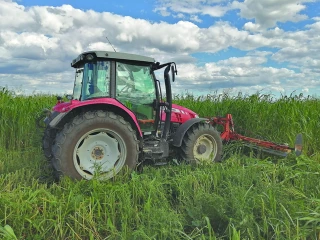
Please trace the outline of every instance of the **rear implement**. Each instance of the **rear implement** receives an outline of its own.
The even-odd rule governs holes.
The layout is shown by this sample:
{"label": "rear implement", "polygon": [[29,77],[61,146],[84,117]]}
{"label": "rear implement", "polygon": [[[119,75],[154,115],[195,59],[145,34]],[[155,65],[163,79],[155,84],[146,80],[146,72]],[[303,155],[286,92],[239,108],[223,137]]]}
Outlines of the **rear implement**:
{"label": "rear implement", "polygon": [[235,132],[233,119],[231,114],[227,114],[226,117],[213,117],[209,119],[210,123],[214,126],[220,125],[223,127],[223,131],[220,135],[223,141],[227,142],[232,141],[238,141],[242,142],[247,146],[254,149],[258,149],[264,152],[274,155],[285,157],[290,153],[294,151],[296,156],[300,156],[302,152],[302,146],[303,142],[301,133],[296,136],[295,144],[294,147],[291,147],[286,144],[280,144],[273,142],[244,136],[240,134]]}

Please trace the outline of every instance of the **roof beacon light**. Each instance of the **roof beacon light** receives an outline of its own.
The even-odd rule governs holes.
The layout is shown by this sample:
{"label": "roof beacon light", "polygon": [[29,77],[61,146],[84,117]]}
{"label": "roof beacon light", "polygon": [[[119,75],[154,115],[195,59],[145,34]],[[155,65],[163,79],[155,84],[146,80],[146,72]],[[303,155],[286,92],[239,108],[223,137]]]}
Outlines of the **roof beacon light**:
{"label": "roof beacon light", "polygon": [[93,60],[94,56],[92,54],[88,54],[87,56],[86,54],[86,60],[90,61]]}

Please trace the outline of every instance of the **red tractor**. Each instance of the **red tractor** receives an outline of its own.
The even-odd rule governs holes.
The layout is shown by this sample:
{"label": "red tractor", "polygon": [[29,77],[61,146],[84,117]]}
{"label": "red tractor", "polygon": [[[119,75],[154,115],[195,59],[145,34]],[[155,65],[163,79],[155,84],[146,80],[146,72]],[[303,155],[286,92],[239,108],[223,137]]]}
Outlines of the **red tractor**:
{"label": "red tractor", "polygon": [[[226,118],[217,117],[211,118],[200,118],[195,112],[172,103],[171,81],[175,80],[177,72],[176,64],[172,62],[161,64],[152,58],[138,55],[124,53],[101,51],[93,51],[80,54],[71,64],[76,70],[73,95],[68,97],[70,102],[63,102],[60,97],[51,111],[47,110],[45,121],[46,126],[43,139],[43,149],[46,157],[52,164],[58,176],[65,175],[75,179],[90,179],[95,176],[99,179],[108,179],[113,177],[125,167],[132,169],[146,162],[150,162],[156,165],[162,165],[174,157],[189,163],[196,163],[204,161],[211,161],[216,162],[222,159],[222,141],[241,140],[275,153],[287,153],[295,149],[288,146],[245,137],[234,132],[232,118],[229,113]],[[156,79],[155,71],[164,68],[165,99],[162,99],[160,81]],[[298,134],[295,151],[301,153],[302,136]],[[216,125],[222,125],[224,130],[221,134],[215,129]]]}

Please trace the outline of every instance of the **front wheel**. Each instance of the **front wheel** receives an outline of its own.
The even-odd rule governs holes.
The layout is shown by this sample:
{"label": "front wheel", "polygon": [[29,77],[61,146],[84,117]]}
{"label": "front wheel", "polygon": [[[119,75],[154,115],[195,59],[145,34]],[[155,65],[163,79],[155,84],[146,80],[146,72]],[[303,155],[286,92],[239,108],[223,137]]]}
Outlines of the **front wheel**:
{"label": "front wheel", "polygon": [[75,179],[91,179],[95,176],[100,180],[106,180],[112,178],[125,167],[132,169],[136,167],[139,153],[138,141],[135,133],[130,124],[121,117],[112,112],[96,111],[92,111],[76,116],[70,123],[66,124],[64,128],[57,136],[53,149],[54,161],[54,168],[63,174]]}
{"label": "front wheel", "polygon": [[191,127],[186,133],[183,139],[182,144],[180,150],[180,158],[188,163],[193,164],[197,164],[205,162],[216,162],[221,161],[222,153],[222,142],[221,138],[219,134],[215,129],[215,128],[210,125],[206,123],[198,123]]}

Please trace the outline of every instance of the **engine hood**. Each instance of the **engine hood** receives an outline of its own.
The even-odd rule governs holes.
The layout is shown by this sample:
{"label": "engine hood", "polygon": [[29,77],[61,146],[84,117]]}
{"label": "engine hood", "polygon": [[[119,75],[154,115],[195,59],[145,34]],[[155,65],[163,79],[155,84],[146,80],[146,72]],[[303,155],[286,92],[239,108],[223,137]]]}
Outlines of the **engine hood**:
{"label": "engine hood", "polygon": [[[190,119],[199,117],[196,113],[189,109],[176,104],[172,104],[172,111],[171,118],[171,122],[182,123],[183,123]],[[164,121],[165,121],[166,114],[162,109],[161,120]]]}

